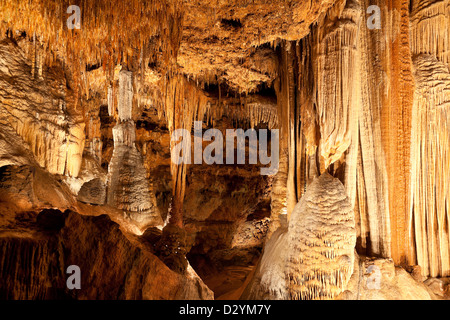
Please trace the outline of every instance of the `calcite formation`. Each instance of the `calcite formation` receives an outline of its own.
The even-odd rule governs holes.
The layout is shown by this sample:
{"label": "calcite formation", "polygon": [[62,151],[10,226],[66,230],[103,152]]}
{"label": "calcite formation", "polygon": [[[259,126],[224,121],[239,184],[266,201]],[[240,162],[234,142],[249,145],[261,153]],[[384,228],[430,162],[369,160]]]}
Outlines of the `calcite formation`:
{"label": "calcite formation", "polygon": [[412,12],[411,45],[413,56],[415,86],[412,120],[411,176],[410,193],[409,230],[416,243],[415,251],[418,263],[424,270],[426,275],[437,276],[446,276],[450,274],[449,201],[450,196],[448,183],[444,172],[448,172],[450,160],[448,152],[450,129],[449,115],[450,107],[450,69],[448,33],[450,29],[450,1],[418,1],[414,3]]}
{"label": "calcite formation", "polygon": [[83,184],[78,192],[77,197],[79,201],[91,204],[102,205],[106,202],[106,188],[105,183],[98,178],[93,179],[88,181]]}
{"label": "calcite formation", "polygon": [[244,298],[260,299],[269,298],[301,300],[332,299],[344,291],[353,271],[355,258],[354,249],[356,241],[356,232],[352,207],[341,182],[325,173],[311,183],[300,201],[294,209],[286,229],[278,232],[267,245],[253,280],[244,294]]}
{"label": "calcite formation", "polygon": [[450,145],[450,122],[449,118],[450,104],[450,74],[447,66],[432,56],[423,54],[414,58],[416,86],[412,121],[413,125],[412,136],[413,146],[411,152],[412,158],[410,223],[409,227],[417,243],[416,252],[419,263],[431,276],[443,275],[448,277],[450,270],[450,246],[448,216],[450,205],[450,192],[447,180],[442,178],[449,169],[450,161],[446,146]]}
{"label": "calcite formation", "polygon": [[359,4],[355,1],[346,1],[345,8],[340,9],[338,5],[329,14],[314,32],[314,51],[313,55],[315,80],[317,113],[321,137],[319,151],[324,160],[325,168],[340,159],[343,154],[349,147],[352,140],[353,127],[357,124],[356,119],[359,107],[358,72],[358,60],[357,43],[361,10]]}
{"label": "calcite formation", "polygon": [[[270,0],[205,0],[191,1],[171,0],[131,1],[0,0],[0,237],[3,244],[0,249],[0,297],[11,299],[64,298],[87,299],[145,299],[206,298],[219,298],[282,299],[446,299],[450,272],[450,113],[450,0],[332,0],[292,1]],[[197,161],[178,163],[174,149],[180,143],[204,148],[208,143],[201,140],[207,130],[215,128],[227,137],[226,130],[255,129],[259,147],[261,130],[278,130],[279,141],[268,143],[268,153],[279,154],[276,173],[262,177],[263,162],[249,163],[256,152],[245,139],[245,164]],[[63,286],[67,264],[80,264],[84,276],[105,274],[99,281],[85,277],[92,289],[78,293]],[[177,142],[173,135],[179,128],[192,135]],[[238,146],[224,148],[214,139],[219,148],[235,158]]]}
{"label": "calcite formation", "polygon": [[156,208],[155,199],[151,197],[148,180],[146,178],[146,174],[141,153],[137,149],[135,143],[136,138],[135,129],[135,124],[131,117],[133,103],[132,80],[132,75],[129,71],[121,70],[119,77],[118,117],[119,123],[112,129],[113,133],[114,149],[108,169],[108,187],[107,202],[111,205],[121,209],[141,226],[144,227],[162,225],[162,220],[160,215]]}
{"label": "calcite formation", "polygon": [[0,67],[2,87],[1,122],[11,127],[18,133],[29,146],[39,164],[52,173],[59,174],[66,174],[76,177],[80,169],[84,142],[84,124],[78,115],[71,113],[67,106],[71,98],[66,86],[61,77],[62,69],[55,68],[50,72],[45,74],[45,80],[34,80],[24,53],[17,44],[5,38],[0,45],[1,54]]}
{"label": "calcite formation", "polygon": [[353,272],[354,256],[354,249],[356,242],[356,233],[352,208],[343,186],[338,180],[325,173],[310,184],[306,192],[292,213],[288,228],[288,250],[286,260],[286,275],[288,279],[288,291],[290,299],[332,299],[344,290]]}

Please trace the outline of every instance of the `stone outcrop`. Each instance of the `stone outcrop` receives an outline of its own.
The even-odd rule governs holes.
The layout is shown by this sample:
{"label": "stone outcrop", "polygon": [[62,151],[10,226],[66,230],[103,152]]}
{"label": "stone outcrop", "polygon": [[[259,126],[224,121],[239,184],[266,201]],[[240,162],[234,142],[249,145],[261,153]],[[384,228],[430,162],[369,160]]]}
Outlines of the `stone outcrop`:
{"label": "stone outcrop", "polygon": [[[43,210],[37,215],[30,213],[16,216],[17,221],[22,221],[22,227],[19,231],[8,226],[2,226],[0,233],[0,268],[2,275],[0,282],[0,298],[5,299],[212,299],[213,295],[191,268],[183,275],[173,272],[136,239],[128,239],[122,232],[117,224],[113,222],[105,215],[95,217],[83,216],[71,211]],[[66,283],[67,278],[66,269],[71,265],[77,265],[81,272],[81,290],[68,290]]]}
{"label": "stone outcrop", "polygon": [[436,299],[436,297],[430,289],[421,281],[416,279],[402,268],[395,265],[392,259],[369,258],[364,256],[358,257],[356,254],[354,272],[348,284],[346,290],[336,299],[351,300],[427,300]]}
{"label": "stone outcrop", "polygon": [[104,183],[98,178],[93,179],[88,181],[83,184],[78,193],[77,197],[79,201],[91,204],[102,205],[106,202],[106,187]]}

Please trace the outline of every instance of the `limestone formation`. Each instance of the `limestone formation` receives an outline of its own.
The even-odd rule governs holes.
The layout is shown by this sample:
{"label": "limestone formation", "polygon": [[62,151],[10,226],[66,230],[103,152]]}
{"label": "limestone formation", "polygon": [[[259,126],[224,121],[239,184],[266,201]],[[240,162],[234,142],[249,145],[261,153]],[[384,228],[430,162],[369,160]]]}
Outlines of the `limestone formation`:
{"label": "limestone formation", "polygon": [[[52,223],[58,227],[51,230],[42,224],[29,221],[20,234],[15,234],[2,224],[0,258],[0,267],[2,272],[0,296],[5,299],[149,299],[212,299],[212,293],[201,281],[191,268],[185,277],[171,271],[144,246],[132,242],[120,231],[118,225],[104,215],[96,217],[83,216],[71,211],[62,212],[58,211],[55,216],[46,218],[46,226]],[[69,290],[66,285],[66,268],[70,265],[78,265],[81,270],[88,270],[92,272],[81,272],[81,290]],[[60,216],[63,224],[58,226],[54,222]],[[43,210],[38,217],[51,214]],[[30,263],[35,267],[30,267]]]}
{"label": "limestone formation", "polygon": [[106,187],[105,183],[98,178],[96,178],[91,180],[84,183],[81,187],[79,191],[77,196],[78,200],[87,203],[101,205],[105,203],[106,199]]}
{"label": "limestone formation", "polygon": [[67,106],[70,102],[70,92],[61,78],[61,68],[45,74],[45,81],[35,81],[29,72],[29,66],[23,52],[19,46],[10,40],[5,39],[0,42],[0,84],[2,88],[1,97],[0,122],[11,127],[26,141],[40,166],[47,168],[50,173],[65,174],[76,177],[80,169],[84,142],[84,124],[77,114],[72,114]]}
{"label": "limestone formation", "polygon": [[319,148],[326,169],[332,163],[340,159],[343,153],[349,148],[356,123],[356,118],[358,114],[359,102],[358,60],[357,44],[360,16],[360,7],[357,1],[348,0],[345,4],[345,8],[340,9],[338,4],[328,13],[327,18],[319,23],[319,27],[314,32],[314,65],[317,111],[321,137]]}
{"label": "limestone formation", "polygon": [[[0,298],[109,298],[213,298],[206,283],[218,298],[281,299],[448,299],[450,268],[450,21],[450,0],[320,0],[302,1],[264,0],[171,0],[139,1],[0,0],[0,242],[0,275]],[[278,130],[279,141],[268,143],[268,153],[279,152],[278,171],[269,177],[260,175],[264,163],[209,164],[191,154],[192,163],[176,163],[175,147],[182,143],[204,148],[220,142],[195,141],[209,129],[218,129],[225,137],[227,130],[256,129],[259,147],[261,130]],[[94,261],[80,261],[94,275],[105,275],[78,296],[66,291],[62,281],[62,262],[69,262],[72,252],[78,258],[91,254]],[[245,160],[256,151],[245,138]],[[225,157],[237,154],[237,147],[223,148]],[[70,14],[69,6],[82,14],[79,23],[71,26],[78,13]],[[173,137],[179,128],[186,134],[182,142]],[[153,283],[161,294],[150,287]]]}
{"label": "limestone formation", "polygon": [[135,129],[133,121],[129,122],[124,122],[114,127],[114,150],[108,170],[108,203],[126,211],[135,212],[134,218],[138,219],[139,223],[146,221],[151,221],[157,225],[162,223],[160,216],[156,211],[151,198],[148,180],[146,180],[146,174],[141,154],[136,148],[134,144]]}
{"label": "limestone formation", "polygon": [[450,275],[450,229],[449,225],[450,191],[447,179],[443,178],[450,168],[450,156],[447,151],[450,144],[450,73],[446,65],[429,55],[419,55],[414,58],[416,87],[414,100],[412,121],[413,125],[412,136],[413,146],[411,151],[412,165],[410,197],[411,195],[411,202],[409,227],[415,239],[418,263],[424,268],[424,274],[434,276],[440,275],[445,276]]}
{"label": "limestone formation", "polygon": [[111,205],[123,210],[127,215],[141,227],[156,226],[162,226],[162,219],[155,205],[155,200],[151,197],[149,184],[146,178],[146,173],[141,154],[137,149],[135,144],[136,138],[134,121],[131,120],[132,106],[132,94],[131,73],[126,71],[122,70],[119,77],[119,102],[118,107],[119,123],[112,129],[113,133],[114,149],[108,169],[108,189],[107,202]]}
{"label": "limestone formation", "polygon": [[331,299],[344,290],[349,279],[353,272],[354,254],[354,249],[356,242],[356,233],[352,208],[342,184],[328,174],[324,174],[311,184],[291,215],[288,232],[288,249],[286,265],[286,276],[288,277],[289,295],[291,299]]}
{"label": "limestone formation", "polygon": [[306,192],[294,209],[286,229],[281,228],[274,234],[269,242],[252,281],[244,294],[243,298],[260,299],[270,298],[277,299],[309,300],[320,299],[333,299],[346,289],[347,284],[353,272],[356,235],[352,207],[347,196],[343,184],[326,172],[309,185]]}
{"label": "limestone formation", "polygon": [[447,150],[450,145],[450,124],[449,120],[450,104],[450,67],[448,34],[450,30],[450,1],[414,1],[411,22],[411,49],[413,53],[415,87],[412,120],[411,138],[412,142],[411,155],[411,170],[410,201],[408,225],[411,236],[414,237],[415,251],[418,264],[422,267],[424,275],[437,276],[450,276],[450,240],[449,235],[450,191],[445,172],[449,172],[450,159]]}

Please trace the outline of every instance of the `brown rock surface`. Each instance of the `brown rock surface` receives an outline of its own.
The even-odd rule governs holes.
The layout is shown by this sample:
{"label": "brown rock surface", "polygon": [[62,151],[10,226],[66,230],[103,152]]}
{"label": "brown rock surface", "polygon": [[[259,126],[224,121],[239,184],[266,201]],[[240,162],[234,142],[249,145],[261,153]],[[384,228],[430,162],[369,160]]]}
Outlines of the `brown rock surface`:
{"label": "brown rock surface", "polygon": [[[1,252],[0,268],[2,273],[0,296],[5,299],[213,299],[213,294],[189,266],[185,275],[177,274],[169,269],[141,243],[137,237],[128,238],[122,232],[117,224],[113,222],[105,215],[93,217],[83,216],[71,211],[62,212],[55,209],[56,215],[44,210],[36,217],[35,213],[23,213],[15,216],[17,226],[3,225],[0,232]],[[81,289],[69,291],[66,286],[66,268],[71,265],[78,265],[81,271]],[[47,219],[41,215],[50,215]]]}
{"label": "brown rock surface", "polygon": [[403,268],[395,266],[392,259],[380,259],[361,256],[355,259],[355,263],[354,272],[349,282],[346,290],[337,299],[356,300],[425,300],[436,299],[435,295],[427,287],[424,283],[417,281],[407,272]]}

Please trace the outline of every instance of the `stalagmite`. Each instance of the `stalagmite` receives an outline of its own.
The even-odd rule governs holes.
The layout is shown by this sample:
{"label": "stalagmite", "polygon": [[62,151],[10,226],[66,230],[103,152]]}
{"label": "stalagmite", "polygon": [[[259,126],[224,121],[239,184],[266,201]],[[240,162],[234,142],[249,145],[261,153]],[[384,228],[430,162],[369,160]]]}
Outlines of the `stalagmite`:
{"label": "stalagmite", "polygon": [[111,205],[123,210],[129,218],[141,227],[156,226],[162,226],[162,219],[156,207],[156,201],[150,191],[150,187],[147,178],[142,156],[135,144],[136,139],[135,124],[131,119],[133,103],[132,94],[132,73],[127,71],[121,70],[119,78],[119,88],[118,107],[119,123],[113,128],[114,150],[108,169],[108,185],[107,202]]}
{"label": "stalagmite", "polygon": [[306,192],[294,209],[287,227],[282,227],[273,234],[267,245],[264,253],[252,279],[243,294],[242,299],[291,299],[296,300],[333,299],[345,290],[348,282],[352,274],[355,260],[355,253],[356,234],[353,209],[343,185],[338,179],[331,177],[328,173],[324,173],[309,185]]}
{"label": "stalagmite", "polygon": [[305,194],[295,208],[289,222],[286,274],[288,281],[289,295],[291,299],[332,299],[343,291],[353,272],[354,258],[354,249],[356,241],[356,233],[352,206],[342,184],[336,179],[327,174],[323,174],[308,187]]}
{"label": "stalagmite", "polygon": [[136,148],[135,143],[135,126],[133,121],[127,121],[115,126],[113,130],[114,142],[114,150],[108,170],[108,180],[109,184],[108,189],[108,203],[126,211],[129,216],[141,226],[148,225],[161,225],[162,221],[160,216],[156,209],[154,201],[149,191],[149,186],[141,154]]}

